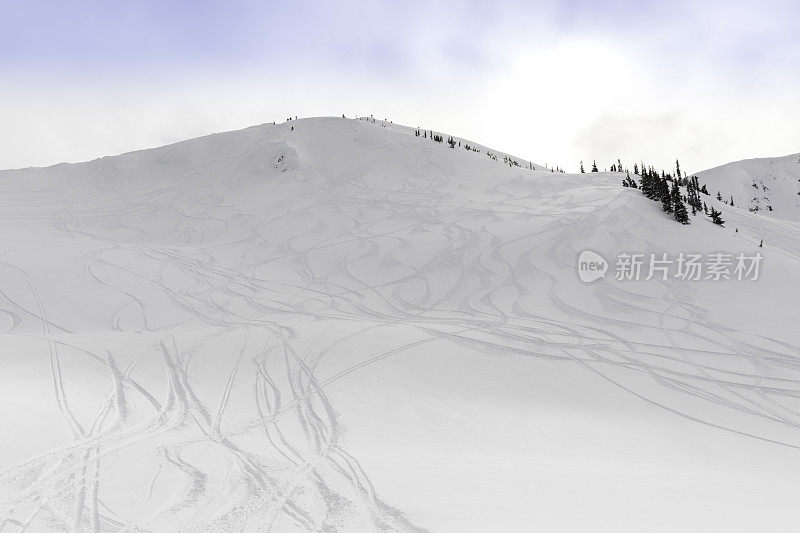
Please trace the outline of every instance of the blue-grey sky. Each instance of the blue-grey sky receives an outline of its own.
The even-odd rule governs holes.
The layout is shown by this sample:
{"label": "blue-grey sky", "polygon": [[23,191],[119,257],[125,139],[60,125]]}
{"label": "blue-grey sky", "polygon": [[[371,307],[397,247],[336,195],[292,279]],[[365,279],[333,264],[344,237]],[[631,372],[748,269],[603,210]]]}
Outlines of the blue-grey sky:
{"label": "blue-grey sky", "polygon": [[644,159],[665,167],[679,156],[687,169],[697,170],[736,159],[800,152],[800,4],[789,0],[731,1],[568,0],[475,2],[421,1],[108,1],[0,0],[0,168],[78,161],[293,116],[372,114],[406,124],[445,131],[541,162],[576,170],[579,161],[596,159],[602,168],[618,157],[628,161]]}

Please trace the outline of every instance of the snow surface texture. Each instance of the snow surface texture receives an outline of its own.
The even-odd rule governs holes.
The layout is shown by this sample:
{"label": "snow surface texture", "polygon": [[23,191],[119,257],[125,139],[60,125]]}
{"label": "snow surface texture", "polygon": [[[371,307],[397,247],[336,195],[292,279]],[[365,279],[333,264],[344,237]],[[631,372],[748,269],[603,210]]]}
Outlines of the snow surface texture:
{"label": "snow surface texture", "polygon": [[718,190],[726,202],[733,196],[735,206],[775,218],[800,222],[800,153],[779,158],[750,159],[724,165],[698,173],[699,182],[706,183],[709,194],[716,198]]}
{"label": "snow surface texture", "polygon": [[[699,215],[687,227],[676,223],[637,190],[620,187],[620,173],[561,174],[512,166],[478,153],[417,137],[411,128],[371,121],[323,118],[266,125],[80,164],[0,172],[0,427],[0,530],[167,531],[661,531],[788,530],[798,525],[797,482],[800,477],[800,338],[796,313],[800,271],[800,226],[718,204],[729,223],[722,229]],[[759,281],[578,281],[577,254],[587,247],[610,259],[620,252],[762,252],[765,256]]]}

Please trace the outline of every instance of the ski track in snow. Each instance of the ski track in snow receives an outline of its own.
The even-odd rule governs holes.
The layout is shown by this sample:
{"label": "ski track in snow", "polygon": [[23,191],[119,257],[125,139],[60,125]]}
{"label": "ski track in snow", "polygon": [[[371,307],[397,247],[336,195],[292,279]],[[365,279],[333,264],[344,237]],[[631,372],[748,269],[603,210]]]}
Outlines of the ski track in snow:
{"label": "ski track in snow", "polygon": [[[698,423],[792,448],[800,447],[800,348],[782,339],[738,332],[712,319],[701,304],[688,299],[680,281],[658,282],[661,297],[639,293],[644,284],[612,285],[594,289],[610,305],[608,313],[580,307],[561,290],[573,280],[576,253],[593,242],[630,243],[643,218],[631,205],[633,196],[605,174],[569,176],[512,169],[495,162],[497,178],[482,188],[461,184],[435,153],[448,149],[393,129],[400,151],[412,146],[421,160],[397,175],[356,167],[352,175],[326,174],[318,163],[335,150],[315,138],[340,135],[371,139],[368,124],[328,120],[317,123],[296,122],[296,129],[317,128],[301,141],[271,142],[274,126],[253,130],[247,140],[265,152],[228,150],[222,160],[198,162],[180,152],[173,171],[164,152],[135,154],[46,170],[61,177],[42,186],[3,176],[0,215],[4,223],[44,235],[41,243],[22,240],[0,253],[4,285],[0,299],[1,335],[35,341],[50,362],[50,393],[71,439],[45,452],[0,467],[0,532],[63,529],[90,531],[374,531],[423,531],[423,526],[382,500],[364,468],[343,444],[340,417],[325,388],[369,365],[441,342],[579,365],[631,395]],[[57,285],[41,286],[41,261],[62,261],[81,260],[85,277],[80,305],[105,314],[86,331],[101,332],[93,341],[65,313],[52,310],[59,297]],[[356,362],[319,376],[316,368],[338,344],[402,324],[419,332],[418,338],[375,353],[360,353]],[[769,231],[766,242],[793,260],[800,260],[797,224],[733,213],[728,221],[753,234]],[[252,188],[239,195],[236,176],[255,179],[268,174],[281,198],[256,211],[247,197]],[[101,373],[105,382],[98,405],[89,410],[76,373],[86,366]],[[106,480],[117,477],[131,494],[129,505],[104,500]],[[207,357],[220,357],[213,376],[194,374]],[[717,405],[730,415],[717,419],[693,405]],[[485,154],[456,153],[484,164]],[[318,343],[312,324],[327,324]],[[388,148],[361,140],[372,152]],[[649,377],[651,388],[641,388],[641,375]],[[136,180],[151,171],[157,178]]]}

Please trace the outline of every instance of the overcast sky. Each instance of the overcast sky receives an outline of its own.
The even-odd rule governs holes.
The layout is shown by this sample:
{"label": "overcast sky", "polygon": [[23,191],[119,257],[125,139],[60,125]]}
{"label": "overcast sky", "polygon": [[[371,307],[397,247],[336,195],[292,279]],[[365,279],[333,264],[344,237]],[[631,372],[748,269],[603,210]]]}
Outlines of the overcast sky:
{"label": "overcast sky", "polygon": [[786,0],[730,1],[567,0],[563,1],[315,1],[92,1],[0,0],[0,169],[79,161],[294,116],[369,115],[454,134],[545,164],[577,170],[578,162],[596,158],[601,169],[619,157],[630,164],[641,159],[668,167],[679,157],[684,168],[695,171],[738,159],[800,153],[800,3]]}

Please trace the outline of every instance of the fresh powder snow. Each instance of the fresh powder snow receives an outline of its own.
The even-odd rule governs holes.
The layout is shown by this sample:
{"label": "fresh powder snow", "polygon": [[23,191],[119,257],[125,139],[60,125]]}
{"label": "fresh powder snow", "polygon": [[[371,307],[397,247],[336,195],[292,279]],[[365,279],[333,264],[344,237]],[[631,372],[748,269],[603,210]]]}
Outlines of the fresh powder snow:
{"label": "fresh powder snow", "polygon": [[[800,217],[787,214],[799,197],[777,199],[775,179],[798,186],[780,161],[722,183],[725,167],[699,174],[726,222],[722,228],[700,213],[684,227],[636,190],[620,186],[623,173],[563,174],[460,138],[439,143],[411,128],[374,120],[314,118],[264,125],[83,163],[0,171],[0,531],[372,531],[435,532],[784,530],[797,520],[797,481],[800,477],[800,334],[796,315],[800,283]],[[679,254],[762,254],[759,279],[616,279],[616,258],[623,254]],[[586,249],[602,272],[589,283],[580,278],[577,259]],[[748,211],[750,192],[775,206],[773,213]],[[716,190],[735,197],[735,208],[715,199]]]}

